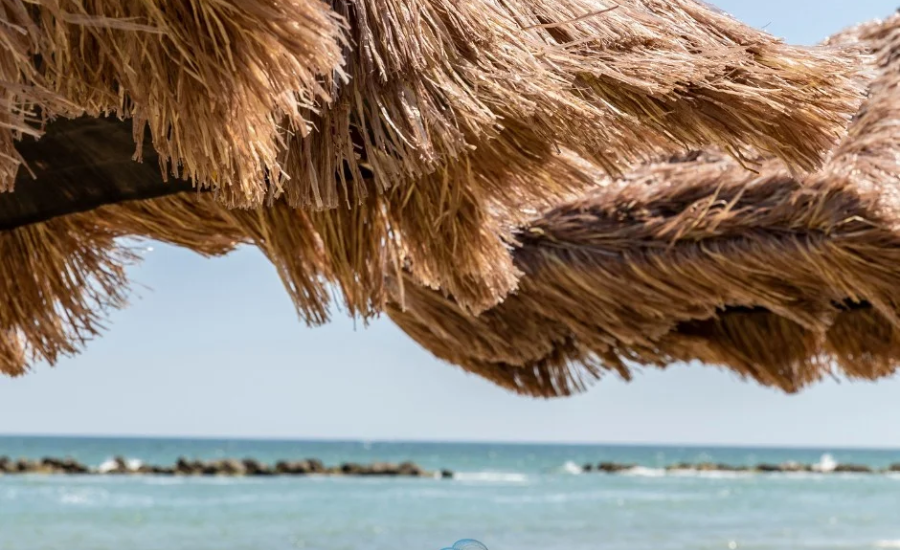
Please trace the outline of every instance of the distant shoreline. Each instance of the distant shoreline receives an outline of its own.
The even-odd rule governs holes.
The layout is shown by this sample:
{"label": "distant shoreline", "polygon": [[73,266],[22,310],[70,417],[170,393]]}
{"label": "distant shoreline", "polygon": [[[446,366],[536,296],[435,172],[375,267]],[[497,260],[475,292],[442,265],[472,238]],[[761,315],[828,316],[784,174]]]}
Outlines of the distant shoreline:
{"label": "distant shoreline", "polygon": [[174,465],[151,465],[119,457],[105,462],[97,467],[90,467],[71,458],[60,458],[46,457],[39,460],[19,459],[15,460],[0,455],[0,475],[44,474],[49,475],[139,475],[204,476],[291,476],[314,475],[348,476],[407,477],[453,477],[453,471],[430,472],[411,462],[394,463],[380,462],[365,464],[346,462],[336,466],[325,466],[319,459],[307,459],[295,461],[279,461],[271,465],[249,458],[242,459],[194,460],[179,458]]}
{"label": "distant shoreline", "polygon": [[[172,465],[152,465],[119,457],[107,461],[96,467],[85,465],[72,458],[60,458],[46,457],[38,460],[20,459],[15,460],[0,455],[0,475],[44,474],[49,475],[157,475],[180,476],[301,476],[312,475],[441,478],[454,478],[454,472],[448,469],[429,471],[412,462],[393,463],[389,462],[376,462],[369,464],[345,462],[335,466],[327,466],[317,459],[290,461],[282,460],[270,465],[251,458],[240,459],[194,460],[180,458]],[[777,464],[735,465],[707,462],[692,463],[682,462],[655,469],[664,473],[695,472],[741,473],[747,474],[800,473],[827,474],[900,474],[900,461],[885,468],[874,468],[867,465],[829,461],[812,464],[789,462]],[[573,465],[574,473],[631,474],[655,470],[633,463],[601,462],[597,464],[589,463],[579,467]]]}

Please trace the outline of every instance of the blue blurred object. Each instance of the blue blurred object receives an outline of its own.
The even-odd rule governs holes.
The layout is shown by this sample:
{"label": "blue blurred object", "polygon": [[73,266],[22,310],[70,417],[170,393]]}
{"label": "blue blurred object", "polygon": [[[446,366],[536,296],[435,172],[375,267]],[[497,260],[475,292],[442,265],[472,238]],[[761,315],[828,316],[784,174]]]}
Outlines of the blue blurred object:
{"label": "blue blurred object", "polygon": [[486,546],[480,542],[476,540],[472,539],[461,539],[453,544],[452,550],[488,550]]}

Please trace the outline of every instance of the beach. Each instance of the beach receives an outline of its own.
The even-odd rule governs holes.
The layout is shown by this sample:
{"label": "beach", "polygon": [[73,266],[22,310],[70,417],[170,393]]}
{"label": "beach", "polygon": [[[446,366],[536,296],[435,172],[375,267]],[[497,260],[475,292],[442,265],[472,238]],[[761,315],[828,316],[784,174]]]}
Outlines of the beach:
{"label": "beach", "polygon": [[[900,475],[893,473],[772,473],[665,470],[676,463],[743,465],[797,463],[828,469],[835,464],[858,464],[878,471],[900,461],[900,450],[716,448],[664,446],[639,446],[301,441],[0,437],[0,455],[28,458],[65,455],[98,469],[118,454],[134,464],[172,464],[182,457],[207,460],[246,456],[265,463],[316,456],[327,464],[411,461],[428,470],[452,469],[454,478],[426,477],[308,476],[0,475],[0,550],[48,549],[215,550],[302,548],[319,550],[421,548],[439,550],[462,538],[477,538],[491,550],[684,549],[833,549],[900,548]],[[583,465],[604,462],[637,465],[615,475],[583,471]]]}

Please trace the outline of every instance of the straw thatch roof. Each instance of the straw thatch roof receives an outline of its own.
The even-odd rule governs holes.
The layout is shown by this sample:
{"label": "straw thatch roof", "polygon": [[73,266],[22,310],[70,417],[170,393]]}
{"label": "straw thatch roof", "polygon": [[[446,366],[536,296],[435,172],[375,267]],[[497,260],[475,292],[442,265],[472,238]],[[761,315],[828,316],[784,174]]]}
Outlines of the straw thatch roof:
{"label": "straw thatch roof", "polygon": [[[492,138],[531,140],[578,147],[610,166],[623,165],[659,148],[720,144],[737,154],[753,149],[773,154],[800,168],[813,169],[836,137],[858,94],[847,80],[854,68],[825,51],[790,47],[694,0],[622,0],[610,6],[596,0],[537,0],[453,2],[438,0],[337,0],[329,5],[319,0],[236,0],[229,2],[162,0],[4,0],[0,54],[9,127],[4,129],[4,188],[11,188],[16,170],[15,131],[33,133],[31,108],[40,108],[42,117],[112,114],[135,120],[137,142],[147,128],[165,171],[219,191],[226,204],[257,205],[285,190],[293,205],[337,206],[345,170],[358,177],[363,164],[373,170],[375,189],[384,190],[401,180],[429,174]],[[509,121],[529,126],[504,136]],[[362,194],[362,177],[349,182]]]}
{"label": "straw thatch roof", "polygon": [[834,39],[873,45],[879,74],[870,87],[870,95],[827,165],[818,173],[799,180],[775,163],[764,164],[759,173],[750,173],[731,159],[711,153],[684,156],[644,167],[585,196],[555,207],[520,229],[514,257],[517,267],[524,272],[517,294],[477,317],[468,314],[453,299],[403,280],[394,285],[398,303],[389,310],[392,319],[416,340],[442,358],[518,392],[541,396],[565,395],[582,389],[586,383],[610,370],[630,379],[634,368],[694,360],[727,368],[764,384],[792,392],[833,372],[868,380],[892,374],[900,363],[900,170],[898,159],[900,108],[897,89],[900,84],[900,17],[857,28]]}
{"label": "straw thatch roof", "polygon": [[[356,226],[328,229],[348,235],[362,224],[387,227],[382,209],[421,283],[444,288],[474,312],[492,306],[515,288],[518,277],[497,219],[586,188],[600,169],[614,173],[657,154],[714,144],[747,162],[760,152],[778,157],[798,172],[815,168],[840,134],[861,93],[852,82],[857,66],[835,50],[791,47],[696,0],[557,1],[339,0],[240,1],[178,0],[2,0],[10,24],[0,29],[0,80],[8,82],[4,125],[0,132],[0,189],[12,189],[21,159],[17,134],[39,134],[45,118],[112,115],[129,120],[138,156],[160,165],[160,176],[186,179],[230,207],[256,207],[283,199],[291,206],[318,210],[367,204],[353,216]],[[378,308],[378,290],[359,283],[351,292]],[[366,257],[355,254],[341,269],[347,273],[367,268]],[[579,156],[591,165],[560,160],[560,151]],[[180,189],[160,184],[159,194]],[[354,234],[357,245],[373,249]]]}
{"label": "straw thatch roof", "polygon": [[339,287],[348,311],[367,317],[381,311],[386,299],[385,275],[408,271],[413,283],[443,289],[469,312],[494,306],[515,288],[522,273],[509,250],[516,226],[531,212],[557,203],[648,157],[713,144],[750,166],[760,154],[776,158],[798,173],[817,167],[842,132],[859,99],[857,57],[837,48],[793,48],[694,0],[620,0],[614,5],[594,0],[534,0],[453,2],[442,0],[229,0],[0,0],[7,24],[0,27],[0,191],[0,219],[1,277],[9,290],[0,309],[0,371],[19,374],[30,360],[55,360],[98,332],[105,308],[122,306],[125,295],[124,266],[133,256],[116,239],[127,236],[157,238],[210,254],[223,254],[239,243],[256,244],[275,263],[304,320],[322,323],[329,306],[328,284]]}

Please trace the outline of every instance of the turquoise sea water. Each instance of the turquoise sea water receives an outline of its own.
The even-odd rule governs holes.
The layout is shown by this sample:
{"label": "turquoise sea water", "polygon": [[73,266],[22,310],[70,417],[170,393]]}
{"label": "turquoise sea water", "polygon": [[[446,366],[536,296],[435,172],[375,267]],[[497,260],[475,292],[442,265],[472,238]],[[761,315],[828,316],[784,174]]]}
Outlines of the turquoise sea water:
{"label": "turquoise sea water", "polygon": [[[666,473],[659,468],[672,463],[710,461],[734,464],[797,462],[817,463],[828,453],[835,461],[882,467],[900,460],[900,451],[857,450],[472,444],[49,438],[0,437],[0,455],[17,457],[69,456],[95,466],[116,455],[164,465],[178,458],[252,457],[264,461],[318,457],[326,463],[412,460],[429,469],[451,468],[458,474],[455,479],[295,478],[223,478],[0,476],[0,550],[203,550],[207,549],[438,550],[462,538],[477,538],[491,550],[559,550],[850,549],[900,548],[900,475],[808,474]],[[643,467],[623,476],[579,473],[578,465],[603,461],[636,462]]]}

